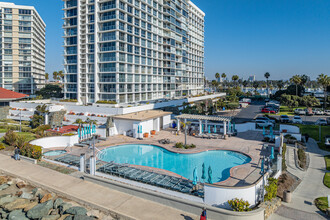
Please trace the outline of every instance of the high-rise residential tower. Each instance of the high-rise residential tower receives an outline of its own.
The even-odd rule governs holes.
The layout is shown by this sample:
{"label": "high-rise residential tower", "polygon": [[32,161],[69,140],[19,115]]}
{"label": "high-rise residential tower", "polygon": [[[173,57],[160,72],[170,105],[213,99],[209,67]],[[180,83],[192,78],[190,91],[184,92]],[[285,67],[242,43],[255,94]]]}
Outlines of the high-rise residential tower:
{"label": "high-rise residential tower", "polygon": [[119,103],[127,103],[168,98],[179,98],[189,95],[195,95],[204,91],[204,13],[189,0],[64,0],[64,47],[65,97],[69,99],[76,99],[82,103],[92,103],[102,100],[110,100]]}
{"label": "high-rise residential tower", "polygon": [[39,89],[43,87],[45,83],[45,30],[46,26],[35,8],[30,6],[22,6],[9,3],[0,2],[1,30],[1,34],[0,38],[1,44],[1,56],[0,60],[1,64],[0,79],[0,87],[21,93],[28,94],[33,94]]}

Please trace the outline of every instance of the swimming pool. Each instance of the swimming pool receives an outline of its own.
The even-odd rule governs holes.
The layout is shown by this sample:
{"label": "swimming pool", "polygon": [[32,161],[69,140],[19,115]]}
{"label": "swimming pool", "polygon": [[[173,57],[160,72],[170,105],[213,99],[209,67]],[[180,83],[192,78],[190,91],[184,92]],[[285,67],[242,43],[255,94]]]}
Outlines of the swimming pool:
{"label": "swimming pool", "polygon": [[44,153],[44,156],[57,156],[63,154],[67,153],[66,152],[65,150],[52,150],[54,151],[49,151]]}
{"label": "swimming pool", "polygon": [[209,165],[212,168],[213,182],[218,182],[226,180],[230,175],[230,168],[251,162],[251,158],[243,154],[231,151],[219,150],[209,151],[193,154],[186,154],[174,153],[160,147],[151,145],[143,145],[136,144],[132,145],[123,145],[107,148],[101,151],[98,156],[101,160],[108,162],[114,161],[116,163],[124,163],[152,167],[167,170],[182,176],[192,181],[194,168],[197,167],[199,179],[202,175],[202,164],[205,163],[206,173],[206,178]]}

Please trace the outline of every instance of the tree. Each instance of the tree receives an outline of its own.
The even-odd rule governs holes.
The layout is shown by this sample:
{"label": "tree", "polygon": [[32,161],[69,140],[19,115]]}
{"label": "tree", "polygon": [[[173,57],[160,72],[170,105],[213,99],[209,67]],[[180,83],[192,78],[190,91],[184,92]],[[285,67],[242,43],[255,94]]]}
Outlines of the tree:
{"label": "tree", "polygon": [[248,83],[249,85],[248,81],[244,80],[242,83],[242,84],[244,88],[247,87]]}
{"label": "tree", "polygon": [[298,75],[293,76],[290,80],[290,82],[296,85],[296,96],[298,96],[298,85],[300,85],[302,81],[301,77]]}
{"label": "tree", "polygon": [[47,84],[45,87],[36,92],[36,95],[41,96],[45,99],[49,99],[53,97],[54,98],[63,98],[62,88],[61,87],[57,85]]}
{"label": "tree", "polygon": [[64,75],[63,71],[59,71],[58,74],[59,80],[63,80],[62,81],[64,80]]}
{"label": "tree", "polygon": [[327,89],[330,85],[330,77],[327,76],[329,75],[321,74],[320,74],[317,79],[318,84],[323,88],[324,94],[324,109],[326,109],[327,97]]}
{"label": "tree", "polygon": [[49,73],[45,73],[45,79],[47,83],[49,79]]}
{"label": "tree", "polygon": [[315,97],[311,96],[305,96],[301,98],[300,101],[300,105],[302,106],[311,107],[318,106],[320,105],[320,101]]}
{"label": "tree", "polygon": [[282,90],[283,86],[284,88],[284,84],[283,80],[281,80],[277,81],[277,85],[276,83],[278,89],[281,90]]}
{"label": "tree", "polygon": [[254,81],[253,84],[253,86],[255,90],[255,96],[257,94],[257,90],[259,86],[259,83],[256,81]]}
{"label": "tree", "polygon": [[222,73],[221,78],[222,76],[223,80],[225,80],[227,76],[226,75],[225,73]]}
{"label": "tree", "polygon": [[267,95],[268,96],[269,95],[268,82],[269,76],[270,78],[270,73],[268,72],[267,71],[264,75],[264,76],[266,79]]}
{"label": "tree", "polygon": [[30,126],[33,128],[35,128],[39,127],[39,126],[44,124],[44,116],[38,114],[34,114],[30,122]]}
{"label": "tree", "polygon": [[220,75],[221,74],[217,73],[216,72],[215,77],[217,80],[217,82],[220,77]]}
{"label": "tree", "polygon": [[236,86],[238,85],[236,83],[239,78],[239,76],[237,75],[233,75],[232,78],[232,82],[233,80]]}
{"label": "tree", "polygon": [[299,98],[298,96],[286,95],[282,95],[281,98],[281,103],[284,105],[288,106],[291,109],[289,110],[294,110],[292,109],[299,106]]}
{"label": "tree", "polygon": [[58,73],[59,72],[55,71],[53,73],[53,78],[54,80],[58,80]]}
{"label": "tree", "polygon": [[310,80],[310,77],[304,74],[304,75],[301,76],[301,85],[304,86],[308,83],[307,82],[311,81]]}

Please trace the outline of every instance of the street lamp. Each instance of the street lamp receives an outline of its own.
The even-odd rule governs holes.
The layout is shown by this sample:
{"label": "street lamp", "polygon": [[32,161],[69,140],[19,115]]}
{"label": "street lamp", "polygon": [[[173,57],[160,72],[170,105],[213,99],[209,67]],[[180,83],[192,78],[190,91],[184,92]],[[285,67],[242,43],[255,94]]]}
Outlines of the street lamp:
{"label": "street lamp", "polygon": [[20,110],[20,132],[22,132],[21,125],[21,114],[22,110],[20,108],[19,112]]}

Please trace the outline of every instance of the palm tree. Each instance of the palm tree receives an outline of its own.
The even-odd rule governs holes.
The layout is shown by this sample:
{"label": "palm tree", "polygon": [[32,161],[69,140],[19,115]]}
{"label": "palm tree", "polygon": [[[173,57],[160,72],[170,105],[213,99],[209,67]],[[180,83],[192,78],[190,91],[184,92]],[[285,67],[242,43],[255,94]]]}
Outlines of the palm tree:
{"label": "palm tree", "polygon": [[64,79],[64,75],[63,71],[59,71],[58,73],[59,79],[63,81]]}
{"label": "palm tree", "polygon": [[270,73],[268,72],[267,71],[264,75],[264,76],[266,79],[267,93],[267,97],[269,95],[268,82],[269,76],[270,78]]}
{"label": "palm tree", "polygon": [[222,73],[221,77],[222,77],[224,81],[226,77],[227,77],[225,73]]}
{"label": "palm tree", "polygon": [[239,76],[237,75],[233,75],[232,78],[232,82],[233,80],[236,86],[236,83],[239,78]]}
{"label": "palm tree", "polygon": [[283,86],[284,88],[284,84],[283,80],[279,80],[278,82],[277,80],[277,88],[280,90],[282,90]]}
{"label": "palm tree", "polygon": [[259,86],[259,83],[256,81],[254,81],[253,84],[253,86],[255,90],[255,96],[257,94],[257,90]]}
{"label": "palm tree", "polygon": [[298,85],[300,85],[302,81],[301,77],[298,75],[293,76],[290,80],[290,82],[296,85],[296,96],[298,96]]}
{"label": "palm tree", "polygon": [[55,71],[53,73],[53,78],[54,80],[58,80],[58,73],[59,72]]}
{"label": "palm tree", "polygon": [[324,91],[324,109],[326,109],[327,95],[327,87],[329,87],[330,85],[330,77],[327,76],[329,75],[321,74],[320,74],[317,79],[318,84],[321,85]]}
{"label": "palm tree", "polygon": [[216,72],[215,77],[219,82],[220,75],[221,74],[217,73]]}
{"label": "palm tree", "polygon": [[49,73],[45,73],[45,79],[47,83],[49,79]]}

